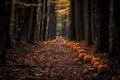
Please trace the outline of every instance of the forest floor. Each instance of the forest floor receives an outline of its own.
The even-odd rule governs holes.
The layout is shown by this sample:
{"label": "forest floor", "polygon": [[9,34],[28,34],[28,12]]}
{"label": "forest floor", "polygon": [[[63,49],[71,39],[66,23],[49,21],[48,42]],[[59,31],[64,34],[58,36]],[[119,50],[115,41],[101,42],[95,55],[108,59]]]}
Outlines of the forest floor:
{"label": "forest floor", "polygon": [[119,61],[114,58],[109,58],[107,54],[105,53],[99,53],[93,54],[94,50],[93,47],[89,48],[90,47],[85,47],[81,42],[81,46],[87,51],[93,55],[101,58],[101,60],[108,64],[110,68],[109,72],[102,74],[97,73],[92,67],[90,63],[85,63],[82,61],[78,60],[76,52],[74,51],[70,48],[64,43],[62,38],[59,38],[57,41],[49,44],[44,44],[38,43],[34,45],[32,44],[27,47],[28,48],[32,50],[31,52],[25,54],[19,53],[12,53],[12,51],[7,54],[7,58],[8,58],[7,62],[7,66],[5,65],[0,65],[0,80],[110,80],[114,77],[120,77],[120,65]]}

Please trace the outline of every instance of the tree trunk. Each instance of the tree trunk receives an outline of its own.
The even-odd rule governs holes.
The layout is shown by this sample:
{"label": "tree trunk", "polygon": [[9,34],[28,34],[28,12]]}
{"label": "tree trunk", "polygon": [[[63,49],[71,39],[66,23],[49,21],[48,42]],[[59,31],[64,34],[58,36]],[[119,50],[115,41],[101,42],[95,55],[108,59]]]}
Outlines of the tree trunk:
{"label": "tree trunk", "polygon": [[120,51],[120,35],[119,37],[120,31],[120,21],[119,23],[120,19],[120,10],[119,6],[120,8],[119,4],[120,6],[120,1],[118,0],[113,0],[113,12],[114,10],[113,14],[114,18],[114,22],[113,35],[112,48],[111,54],[114,56],[115,56],[119,57],[117,58],[120,59],[120,53],[119,55]]}
{"label": "tree trunk", "polygon": [[109,14],[110,16],[109,5],[109,0],[98,0],[98,14],[99,12],[98,17],[99,21],[98,26],[98,39],[97,48],[97,52],[109,52],[109,16],[110,18]]}
{"label": "tree trunk", "polygon": [[[35,31],[36,23],[36,19],[37,15],[36,17],[37,11],[37,7],[36,6],[32,6],[31,9],[30,13],[31,11],[30,15],[29,26],[29,33],[28,42],[33,43],[34,43],[34,39]],[[37,4],[38,2],[39,1],[35,0],[31,3]]]}
{"label": "tree trunk", "polygon": [[70,40],[74,40],[72,41],[76,40],[75,27],[75,0],[71,0],[71,5],[70,18],[71,19],[70,26]]}
{"label": "tree trunk", "polygon": [[[5,65],[6,64],[6,60],[5,62],[6,58],[6,55],[7,49],[13,48],[12,47],[10,34],[10,30],[9,23],[10,25],[10,20],[11,16],[10,18],[11,14],[12,2],[11,0],[7,1],[6,0],[2,0],[0,4],[0,10],[1,14],[0,12],[0,18],[3,20],[0,20],[0,24],[2,24],[2,26],[4,30],[4,34],[5,38],[4,36],[4,42],[2,56],[2,61]],[[1,23],[1,22],[2,22],[3,23]]]}
{"label": "tree trunk", "polygon": [[89,0],[84,0],[84,18],[85,32],[85,39],[87,42],[88,47],[89,46],[93,44],[92,40],[92,36],[91,25],[91,1]]}
{"label": "tree trunk", "polygon": [[95,4],[95,0],[91,0],[91,23],[92,35],[92,41],[95,42],[96,38],[96,27],[95,14],[95,7],[96,9]]}
{"label": "tree trunk", "polygon": [[41,1],[42,6],[40,7],[41,11],[40,15],[41,13],[40,18],[40,33],[39,31],[40,36],[40,40],[43,40],[43,32],[42,34],[43,30],[43,13],[44,9],[43,4],[44,6],[44,0],[41,0]]}
{"label": "tree trunk", "polygon": [[45,0],[44,5],[44,9],[45,9],[44,13],[45,13],[44,19],[43,30],[43,41],[47,40],[46,39],[46,34],[47,22],[47,4],[48,0]]}
{"label": "tree trunk", "polygon": [[88,41],[87,39],[88,43],[88,46],[91,46],[93,44],[92,37],[92,33],[91,20],[91,0],[88,0],[88,19],[89,17],[88,22],[88,35],[87,33],[88,37]]}
{"label": "tree trunk", "polygon": [[18,44],[23,38],[23,36],[26,37],[24,36],[25,32],[25,28],[24,24],[25,20],[24,22],[25,14],[24,8],[26,8],[21,5],[17,4],[13,7],[15,7],[15,23],[14,30],[15,34],[14,32],[15,36],[15,38],[17,43],[15,44]]}
{"label": "tree trunk", "polygon": [[80,22],[80,0],[75,0],[75,9],[74,7],[75,11],[75,17],[74,15],[75,19],[75,25],[74,28],[75,26],[75,31],[76,41],[80,41],[80,25],[81,27]]}
{"label": "tree trunk", "polygon": [[50,39],[54,39],[56,34],[56,18],[55,7],[55,3],[51,3],[50,7],[48,8],[50,9],[49,11],[50,15],[49,18],[49,22],[48,25],[49,23],[48,27],[48,31],[47,38]]}
{"label": "tree trunk", "polygon": [[85,36],[84,27],[84,19],[83,14],[84,16],[83,11],[83,0],[80,0],[80,13],[79,11],[80,17],[80,22],[79,20],[80,26],[80,41],[81,41],[85,40]]}

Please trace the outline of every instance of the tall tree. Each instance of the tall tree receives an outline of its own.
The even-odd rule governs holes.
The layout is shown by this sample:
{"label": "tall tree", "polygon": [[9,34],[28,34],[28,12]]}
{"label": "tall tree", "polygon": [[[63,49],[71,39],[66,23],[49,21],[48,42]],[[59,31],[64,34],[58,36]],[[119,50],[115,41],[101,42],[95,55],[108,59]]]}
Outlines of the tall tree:
{"label": "tall tree", "polygon": [[93,44],[92,40],[92,36],[91,25],[91,0],[84,0],[84,19],[85,33],[85,38],[87,42],[88,47],[89,46]]}
{"label": "tall tree", "polygon": [[74,7],[75,11],[75,17],[74,15],[75,19],[75,27],[74,25],[75,29],[76,41],[80,41],[80,25],[81,27],[80,23],[80,19],[81,21],[80,16],[80,0],[75,0],[75,4],[74,2],[75,8]]}
{"label": "tall tree", "polygon": [[40,40],[43,40],[43,18],[44,6],[43,7],[44,3],[44,0],[40,0],[40,1],[42,5],[41,7],[40,5],[40,15],[41,13],[40,18],[40,29],[39,33],[40,37]]}
{"label": "tall tree", "polygon": [[120,54],[119,48],[120,50],[120,36],[119,38],[120,30],[120,21],[119,23],[120,19],[120,8],[119,4],[120,6],[120,1],[118,0],[113,0],[113,10],[114,22],[113,35],[112,48],[111,54],[118,57],[118,59],[120,59],[120,55],[119,52]]}
{"label": "tall tree", "polygon": [[96,6],[95,8],[96,4],[95,6],[95,0],[91,0],[91,25],[92,35],[92,39],[94,43],[96,40],[96,35],[97,37],[96,32],[96,19],[95,21],[96,17]]}
{"label": "tall tree", "polygon": [[[34,43],[34,39],[35,31],[36,23],[36,19],[37,15],[36,17],[37,11],[37,6],[31,6],[30,16],[29,23],[29,33],[28,42],[33,43]],[[32,3],[33,4],[37,4],[38,2],[38,0],[33,0]]]}
{"label": "tall tree", "polygon": [[74,18],[75,14],[75,0],[71,0],[70,3],[71,1],[71,6],[70,17],[71,21],[70,22],[70,40],[76,40],[75,29],[75,16]]}
{"label": "tall tree", "polygon": [[23,39],[22,37],[24,36],[25,39],[24,33],[25,35],[25,25],[24,27],[25,20],[24,22],[25,14],[25,6],[18,4],[13,4],[12,10],[13,8],[12,12],[13,11],[11,16],[13,17],[13,22],[15,19],[14,32],[14,33],[17,44]]}
{"label": "tall tree", "polygon": [[80,2],[78,4],[80,3],[80,7],[78,15],[79,13],[80,15],[79,14],[80,18],[80,22],[79,20],[80,28],[80,41],[81,41],[85,40],[85,36],[84,27],[84,19],[83,14],[84,16],[83,9],[83,0],[79,0]]}
{"label": "tall tree", "polygon": [[109,4],[109,0],[97,0],[98,4],[97,2],[98,8],[97,6],[98,12],[97,11],[98,17],[98,37],[97,48],[97,52],[109,52],[109,19],[110,15]]}
{"label": "tall tree", "polygon": [[[11,40],[10,33],[10,26],[9,28],[10,21],[11,16],[10,18],[11,14],[12,1],[10,0],[2,0],[0,4],[0,13],[1,11],[0,15],[0,19],[1,17],[0,22],[0,26],[3,28],[4,34],[3,32],[4,37],[4,41],[3,50],[2,60],[5,65],[6,63],[5,59],[6,57],[6,53],[7,49],[12,48]],[[1,26],[1,25],[2,25],[3,26]]]}
{"label": "tall tree", "polygon": [[49,11],[50,16],[49,17],[48,30],[47,35],[47,39],[54,39],[56,34],[56,18],[55,7],[56,3],[55,5],[55,0],[52,2],[50,2]]}
{"label": "tall tree", "polygon": [[[25,7],[25,13],[24,26],[25,36],[25,40],[28,41],[29,41],[29,28],[30,30],[29,23],[30,17],[31,13],[30,15],[31,11],[30,13],[31,9],[31,7]],[[26,3],[31,4],[33,2],[29,1],[25,1]]]}
{"label": "tall tree", "polygon": [[44,16],[43,29],[43,39],[45,42],[46,38],[46,34],[47,22],[47,15],[48,5],[47,7],[48,0],[44,0],[44,15],[46,16]]}

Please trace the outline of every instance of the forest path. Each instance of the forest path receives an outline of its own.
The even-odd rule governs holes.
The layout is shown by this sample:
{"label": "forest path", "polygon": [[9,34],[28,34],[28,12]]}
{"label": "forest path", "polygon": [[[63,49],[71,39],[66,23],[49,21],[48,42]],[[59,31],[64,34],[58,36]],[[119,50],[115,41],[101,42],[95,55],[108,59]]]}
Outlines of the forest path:
{"label": "forest path", "polygon": [[63,38],[59,38],[55,41],[54,41],[51,43],[44,45],[44,47],[41,47],[37,49],[34,53],[31,53],[23,55],[11,55],[11,59],[12,57],[16,58],[16,63],[7,62],[11,65],[18,65],[19,63],[19,66],[11,66],[5,67],[5,66],[0,68],[0,79],[2,79],[7,80],[5,79],[14,80],[32,80],[30,79],[39,80],[110,80],[109,77],[110,79],[109,75],[107,78],[106,75],[100,75],[91,67],[90,63],[85,63],[82,61],[77,60],[77,54],[67,46],[66,45]]}

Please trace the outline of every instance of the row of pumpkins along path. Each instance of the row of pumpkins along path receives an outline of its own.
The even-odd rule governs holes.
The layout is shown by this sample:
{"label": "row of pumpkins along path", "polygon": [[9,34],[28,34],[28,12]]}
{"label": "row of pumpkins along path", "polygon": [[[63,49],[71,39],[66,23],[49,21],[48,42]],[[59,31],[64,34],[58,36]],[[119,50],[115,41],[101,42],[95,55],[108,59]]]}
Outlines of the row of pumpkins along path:
{"label": "row of pumpkins along path", "polygon": [[[7,58],[11,59],[9,60],[15,60],[13,61],[9,61],[8,59],[7,63],[10,65],[8,66],[0,66],[0,80],[120,80],[119,78],[120,68],[118,61],[114,59],[108,59],[105,57],[98,56],[92,55],[85,47],[84,48],[82,43],[73,42],[69,42],[64,39],[64,38],[60,36],[56,36],[56,38],[52,40],[46,41],[43,42],[38,45],[29,44],[30,46],[26,48],[31,49],[32,49],[32,52],[27,53],[23,54],[17,53],[11,54],[7,54]],[[106,55],[100,54],[104,56]],[[115,66],[113,67],[110,66]]]}
{"label": "row of pumpkins along path", "polygon": [[101,74],[107,72],[109,70],[109,66],[105,63],[101,62],[101,61],[99,57],[94,57],[94,56],[89,54],[89,52],[88,54],[86,50],[85,52],[85,50],[81,48],[79,43],[71,42],[69,42],[65,44],[76,52],[78,56],[78,60],[82,61],[86,63],[90,63],[95,70],[97,70],[97,72]]}
{"label": "row of pumpkins along path", "polygon": [[[61,37],[56,36],[56,39],[53,40],[48,43],[53,43],[57,42],[58,39],[61,38],[63,42],[64,43],[69,47],[76,52],[78,56],[78,60],[82,61],[86,63],[90,63],[95,70],[99,73],[102,74],[103,73],[107,73],[109,70],[109,66],[105,63],[101,62],[100,58],[98,57],[94,57],[94,56],[89,54],[88,52],[87,54],[87,51],[80,47],[80,44],[76,42],[67,42]],[[45,43],[46,43],[46,42],[45,41]]]}
{"label": "row of pumpkins along path", "polygon": [[[89,63],[95,71],[99,74],[100,74],[104,75],[109,73],[110,71],[110,67],[112,66],[108,66],[108,64],[102,61],[102,60],[98,55],[97,57],[91,54],[81,47],[80,43],[71,41],[72,42],[69,42],[65,41],[62,37],[55,37],[57,38],[49,42],[51,44],[57,42],[58,39],[61,38],[62,39],[64,44],[68,46],[71,50],[75,51],[75,52],[77,55],[77,60],[80,61],[84,62],[84,64],[88,64]],[[112,76],[111,80],[120,80],[120,78],[118,77]]]}

